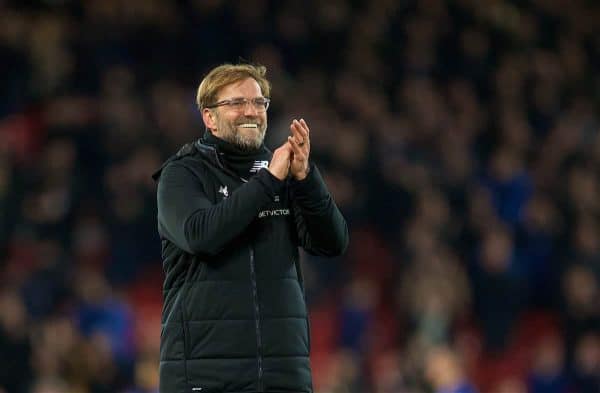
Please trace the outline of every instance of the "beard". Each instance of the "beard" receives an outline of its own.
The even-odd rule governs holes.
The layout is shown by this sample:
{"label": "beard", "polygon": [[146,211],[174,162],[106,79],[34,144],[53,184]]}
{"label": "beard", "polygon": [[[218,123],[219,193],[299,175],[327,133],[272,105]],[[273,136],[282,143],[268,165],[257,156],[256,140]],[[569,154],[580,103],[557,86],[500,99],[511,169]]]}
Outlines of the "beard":
{"label": "beard", "polygon": [[[217,124],[220,138],[228,142],[233,144],[244,151],[251,151],[258,150],[263,143],[267,127],[267,121],[262,122],[260,119],[255,118],[241,117],[233,121],[227,121],[218,116],[217,117]],[[257,124],[257,128],[249,128],[243,129],[238,127],[240,124]]]}

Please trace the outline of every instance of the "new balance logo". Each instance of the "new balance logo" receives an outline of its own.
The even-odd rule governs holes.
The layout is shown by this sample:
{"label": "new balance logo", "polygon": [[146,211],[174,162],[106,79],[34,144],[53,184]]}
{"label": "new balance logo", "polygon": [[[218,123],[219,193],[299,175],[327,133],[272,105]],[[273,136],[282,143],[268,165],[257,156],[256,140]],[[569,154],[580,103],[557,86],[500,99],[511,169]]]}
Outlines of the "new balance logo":
{"label": "new balance logo", "polygon": [[269,162],[267,161],[254,161],[252,168],[250,170],[251,174],[252,173],[258,172],[261,168],[267,168],[269,164]]}

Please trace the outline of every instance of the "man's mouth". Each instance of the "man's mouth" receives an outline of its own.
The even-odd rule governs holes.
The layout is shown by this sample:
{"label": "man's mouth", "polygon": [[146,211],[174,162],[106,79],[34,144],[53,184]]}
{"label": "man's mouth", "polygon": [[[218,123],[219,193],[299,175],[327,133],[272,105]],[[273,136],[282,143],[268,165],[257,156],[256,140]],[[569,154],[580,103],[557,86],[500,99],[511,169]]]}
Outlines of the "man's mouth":
{"label": "man's mouth", "polygon": [[253,129],[257,129],[258,127],[258,125],[253,123],[242,123],[244,124],[239,124],[238,127],[243,128]]}

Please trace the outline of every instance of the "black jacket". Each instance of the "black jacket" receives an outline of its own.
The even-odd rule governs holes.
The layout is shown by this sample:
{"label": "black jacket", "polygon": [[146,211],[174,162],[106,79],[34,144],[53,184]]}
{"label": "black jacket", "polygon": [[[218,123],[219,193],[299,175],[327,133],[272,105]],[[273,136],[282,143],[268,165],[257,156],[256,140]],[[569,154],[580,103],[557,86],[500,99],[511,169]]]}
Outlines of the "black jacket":
{"label": "black jacket", "polygon": [[349,243],[346,223],[327,190],[317,168],[313,165],[306,179],[280,181],[263,168],[246,181],[224,166],[215,147],[200,140],[185,146],[154,175],[158,182],[158,228],[162,242],[163,265],[165,273],[160,360],[160,393],[263,392],[312,392],[312,381],[309,360],[309,325],[298,261],[298,246],[315,255],[333,256],[342,253]]}

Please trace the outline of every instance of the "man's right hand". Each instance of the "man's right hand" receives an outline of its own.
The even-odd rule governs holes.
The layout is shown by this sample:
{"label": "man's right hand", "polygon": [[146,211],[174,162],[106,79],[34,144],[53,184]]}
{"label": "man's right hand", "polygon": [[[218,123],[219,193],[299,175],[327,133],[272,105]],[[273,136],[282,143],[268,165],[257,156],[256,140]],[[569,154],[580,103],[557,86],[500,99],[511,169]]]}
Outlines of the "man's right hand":
{"label": "man's right hand", "polygon": [[276,177],[280,180],[285,180],[288,175],[289,171],[291,158],[292,148],[288,141],[274,151],[268,170]]}

